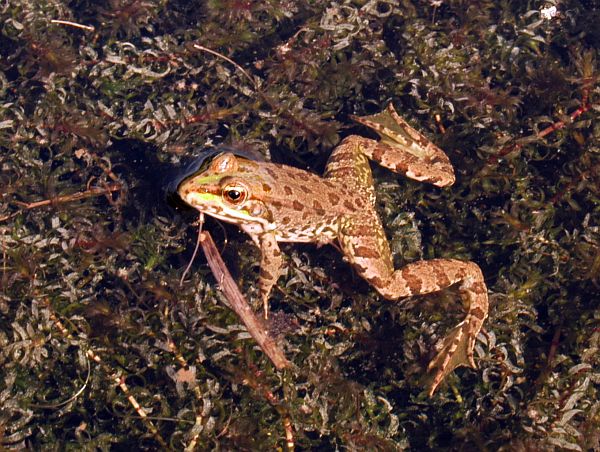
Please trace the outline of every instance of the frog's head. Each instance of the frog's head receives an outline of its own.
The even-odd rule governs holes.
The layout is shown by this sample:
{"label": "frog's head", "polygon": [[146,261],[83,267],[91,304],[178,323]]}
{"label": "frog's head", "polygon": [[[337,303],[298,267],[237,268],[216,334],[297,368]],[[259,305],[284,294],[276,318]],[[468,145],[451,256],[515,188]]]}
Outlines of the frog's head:
{"label": "frog's head", "polygon": [[229,152],[224,152],[216,155],[208,161],[197,171],[180,182],[177,191],[183,201],[201,212],[232,223],[241,224],[261,222],[269,222],[269,213],[261,195],[264,184],[261,184],[261,177],[258,163],[233,154]]}

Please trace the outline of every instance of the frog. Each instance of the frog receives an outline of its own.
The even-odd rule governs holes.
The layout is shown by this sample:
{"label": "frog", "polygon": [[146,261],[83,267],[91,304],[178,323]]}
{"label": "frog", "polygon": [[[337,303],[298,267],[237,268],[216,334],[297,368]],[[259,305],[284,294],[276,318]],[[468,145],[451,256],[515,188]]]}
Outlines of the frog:
{"label": "frog", "polygon": [[439,187],[448,187],[456,181],[453,167],[445,152],[404,120],[390,103],[382,112],[366,116],[352,116],[353,120],[373,130],[380,139],[367,138],[359,135],[346,136],[332,151],[322,176],[306,170],[282,164],[245,158],[228,151],[217,153],[203,168],[183,179],[176,190],[182,200],[201,213],[236,225],[244,231],[260,249],[260,268],[258,278],[258,291],[267,318],[269,297],[282,272],[283,256],[279,246],[281,242],[328,244],[336,245],[344,255],[344,260],[385,299],[392,300],[433,293],[455,285],[466,313],[465,318],[447,334],[427,368],[425,380],[429,396],[433,395],[446,376],[459,366],[475,367],[474,352],[476,339],[488,314],[488,291],[480,268],[475,262],[449,258],[418,260],[395,270],[389,243],[381,220],[376,209],[376,195],[370,160],[398,174]]}

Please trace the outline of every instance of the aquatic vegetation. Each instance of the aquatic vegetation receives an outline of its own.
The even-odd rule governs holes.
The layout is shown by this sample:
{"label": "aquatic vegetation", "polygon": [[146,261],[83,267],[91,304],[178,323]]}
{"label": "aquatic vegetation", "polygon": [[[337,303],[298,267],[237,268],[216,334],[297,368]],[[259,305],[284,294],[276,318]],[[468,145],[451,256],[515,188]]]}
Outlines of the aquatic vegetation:
{"label": "aquatic vegetation", "polygon": [[117,36],[120,34],[129,39],[133,36],[139,36],[143,27],[148,26],[151,21],[155,18],[157,12],[158,6],[157,2],[146,0],[108,0],[108,7],[98,7],[97,10],[99,16],[99,20],[102,26],[110,28],[112,34]]}
{"label": "aquatic vegetation", "polygon": [[[517,2],[471,1],[194,1],[116,0],[107,2],[6,0],[0,11],[0,449],[106,449],[123,447],[201,450],[325,449],[384,450],[410,449],[593,450],[600,448],[599,362],[600,296],[600,110],[598,5],[582,0]],[[164,202],[168,174],[215,145],[244,145],[276,161],[320,171],[339,138],[363,130],[348,117],[373,113],[389,102],[447,152],[457,171],[457,183],[450,189],[427,188],[374,167],[379,205],[397,264],[446,256],[478,262],[490,289],[490,318],[476,346],[477,370],[462,369],[429,400],[419,382],[439,340],[463,315],[454,290],[393,304],[380,299],[340,258],[336,250],[294,245],[285,249],[287,270],[270,300],[278,340],[293,368],[278,371],[250,339],[239,319],[228,309],[203,257],[197,258],[183,286],[178,283],[195,245],[194,215]],[[243,293],[254,293],[256,254],[247,237],[210,219],[206,224]]]}

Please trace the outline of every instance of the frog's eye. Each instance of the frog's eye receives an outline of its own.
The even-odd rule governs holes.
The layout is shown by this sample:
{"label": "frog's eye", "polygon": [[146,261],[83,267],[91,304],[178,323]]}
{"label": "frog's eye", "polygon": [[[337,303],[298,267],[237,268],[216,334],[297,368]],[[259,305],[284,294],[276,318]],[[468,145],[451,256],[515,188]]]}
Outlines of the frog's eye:
{"label": "frog's eye", "polygon": [[234,204],[241,204],[246,200],[247,196],[247,191],[245,187],[230,185],[231,186],[226,186],[223,190],[222,194],[224,199],[228,202]]}

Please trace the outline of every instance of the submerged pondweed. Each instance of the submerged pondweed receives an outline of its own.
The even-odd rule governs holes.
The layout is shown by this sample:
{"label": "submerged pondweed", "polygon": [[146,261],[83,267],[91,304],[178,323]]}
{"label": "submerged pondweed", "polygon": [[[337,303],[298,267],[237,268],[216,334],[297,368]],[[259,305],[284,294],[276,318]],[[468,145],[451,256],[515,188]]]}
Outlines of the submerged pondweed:
{"label": "submerged pondweed", "polygon": [[[0,449],[264,449],[441,450],[600,450],[599,372],[600,162],[598,27],[600,8],[594,2],[575,0],[521,2],[465,1],[209,1],[115,0],[110,2],[6,0],[0,10]],[[203,256],[196,259],[182,286],[179,282],[195,243],[194,213],[166,202],[164,194],[173,172],[206,151],[223,146],[256,150],[265,159],[321,173],[334,146],[353,133],[376,138],[349,118],[374,114],[391,102],[412,127],[422,131],[448,154],[458,179],[451,189],[427,187],[373,166],[377,204],[397,267],[423,259],[450,258],[476,262],[482,269],[490,296],[490,315],[474,347],[478,369],[459,368],[429,399],[420,383],[446,333],[464,317],[457,288],[396,303],[387,302],[358,277],[334,248],[283,244],[285,272],[273,289],[270,304],[278,344],[292,365],[279,371],[267,358],[229,307]],[[242,293],[255,300],[258,254],[246,236],[209,218],[205,223]]]}

